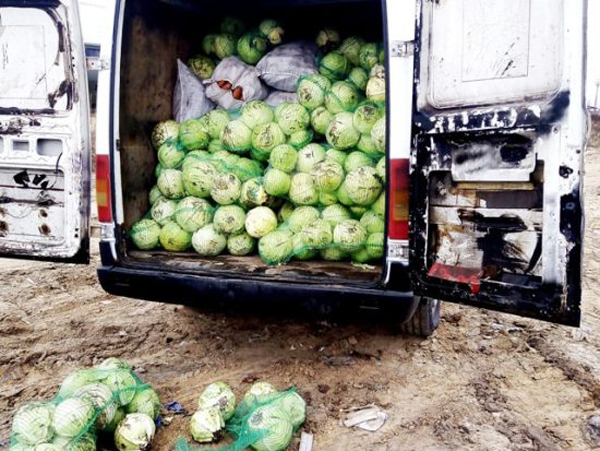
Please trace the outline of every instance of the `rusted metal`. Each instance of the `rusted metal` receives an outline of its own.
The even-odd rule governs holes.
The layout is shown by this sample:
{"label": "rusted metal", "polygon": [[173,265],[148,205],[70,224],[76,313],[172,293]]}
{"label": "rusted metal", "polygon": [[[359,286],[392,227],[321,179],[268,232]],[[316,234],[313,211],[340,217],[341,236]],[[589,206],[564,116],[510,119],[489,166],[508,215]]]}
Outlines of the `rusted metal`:
{"label": "rusted metal", "polygon": [[[585,137],[574,124],[583,123],[582,61],[567,57],[560,51],[575,35],[582,43],[584,4],[578,1],[576,6],[558,0],[543,3],[535,0],[510,5],[502,0],[485,2],[485,8],[454,2],[422,3],[420,39],[417,49],[416,94],[418,100],[415,115],[411,164],[411,264],[415,291],[420,295],[521,314],[572,325],[579,324],[581,293],[580,272],[581,258],[582,209],[579,191]],[[476,18],[479,23],[463,24],[468,34],[440,31],[441,17],[467,22]],[[525,8],[517,21],[510,13],[511,8]]]}

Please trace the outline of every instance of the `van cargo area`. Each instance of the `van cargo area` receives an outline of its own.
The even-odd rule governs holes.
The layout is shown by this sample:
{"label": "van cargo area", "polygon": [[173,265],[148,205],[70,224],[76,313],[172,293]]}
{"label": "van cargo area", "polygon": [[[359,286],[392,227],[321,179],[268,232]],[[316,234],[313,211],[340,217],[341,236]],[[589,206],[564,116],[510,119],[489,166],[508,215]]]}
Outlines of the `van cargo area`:
{"label": "van cargo area", "polygon": [[382,279],[383,264],[356,265],[347,260],[338,262],[320,261],[293,261],[277,266],[270,266],[264,263],[258,255],[239,257],[226,254],[208,258],[196,254],[193,249],[186,252],[147,251],[137,250],[127,238],[127,231],[150,211],[148,193],[156,182],[155,170],[158,160],[150,138],[155,125],[172,117],[173,90],[177,75],[177,59],[184,61],[202,51],[202,39],[206,34],[215,32],[224,16],[237,16],[250,26],[271,17],[281,22],[286,32],[285,41],[289,42],[299,39],[314,39],[320,29],[327,26],[337,29],[342,37],[357,35],[375,42],[383,42],[382,3],[375,0],[318,1],[304,0],[264,0],[219,2],[198,0],[127,0],[125,8],[120,65],[120,76],[115,87],[119,100],[119,141],[120,171],[124,220],[118,247],[124,264],[177,272],[207,274],[223,276],[234,273],[238,276],[256,278],[267,277],[271,280],[311,282],[374,286]]}

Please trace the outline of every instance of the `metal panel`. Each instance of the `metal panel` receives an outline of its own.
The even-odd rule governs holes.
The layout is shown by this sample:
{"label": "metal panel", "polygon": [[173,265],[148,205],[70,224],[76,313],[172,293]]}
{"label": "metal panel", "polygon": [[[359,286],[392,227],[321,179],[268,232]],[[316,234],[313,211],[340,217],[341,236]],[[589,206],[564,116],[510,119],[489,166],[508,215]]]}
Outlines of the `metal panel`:
{"label": "metal panel", "polygon": [[524,98],[546,98],[558,92],[562,80],[565,24],[563,18],[564,0],[458,0],[438,2],[427,10],[423,17],[425,42],[422,48],[422,74],[427,77],[422,82],[423,90],[420,97],[420,108],[430,107],[441,109],[519,102]]}
{"label": "metal panel", "polygon": [[581,198],[582,155],[586,142],[583,86],[585,78],[585,0],[545,0],[439,1],[423,0],[421,38],[417,54],[419,70],[416,80],[418,96],[411,159],[411,261],[414,291],[420,295],[510,312],[571,325],[578,325],[580,320],[581,284],[580,280],[583,209]]}
{"label": "metal panel", "polygon": [[22,2],[8,0],[1,5],[2,31],[0,35],[0,49],[2,53],[0,76],[0,216],[0,255],[52,259],[74,260],[84,262],[88,260],[90,181],[90,162],[87,85],[83,44],[80,33],[76,2],[65,0],[61,2],[45,0]]}

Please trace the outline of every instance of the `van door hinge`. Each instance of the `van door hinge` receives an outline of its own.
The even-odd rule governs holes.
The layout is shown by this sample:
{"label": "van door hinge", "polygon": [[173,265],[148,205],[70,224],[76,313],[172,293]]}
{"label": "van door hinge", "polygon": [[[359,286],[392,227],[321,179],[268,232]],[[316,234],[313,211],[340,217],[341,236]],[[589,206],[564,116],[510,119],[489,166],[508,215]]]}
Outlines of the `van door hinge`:
{"label": "van door hinge", "polygon": [[111,67],[110,66],[109,62],[103,59],[96,57],[88,57],[87,56],[86,61],[87,70],[92,71],[102,71],[107,70]]}
{"label": "van door hinge", "polygon": [[414,55],[415,45],[415,41],[392,41],[391,48],[391,57],[398,57],[402,58],[406,57],[410,57]]}

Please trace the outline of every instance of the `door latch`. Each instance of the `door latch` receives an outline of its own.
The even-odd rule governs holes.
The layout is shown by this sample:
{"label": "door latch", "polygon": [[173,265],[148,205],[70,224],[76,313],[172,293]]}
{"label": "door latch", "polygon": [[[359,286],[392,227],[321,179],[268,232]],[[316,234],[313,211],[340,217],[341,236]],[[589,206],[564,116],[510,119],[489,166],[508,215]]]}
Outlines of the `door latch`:
{"label": "door latch", "polygon": [[96,57],[87,57],[86,60],[86,66],[88,71],[102,71],[107,70],[111,67],[110,66],[109,62],[103,59]]}
{"label": "door latch", "polygon": [[392,41],[391,50],[391,57],[397,57],[401,58],[410,57],[414,55],[415,45],[415,41]]}

